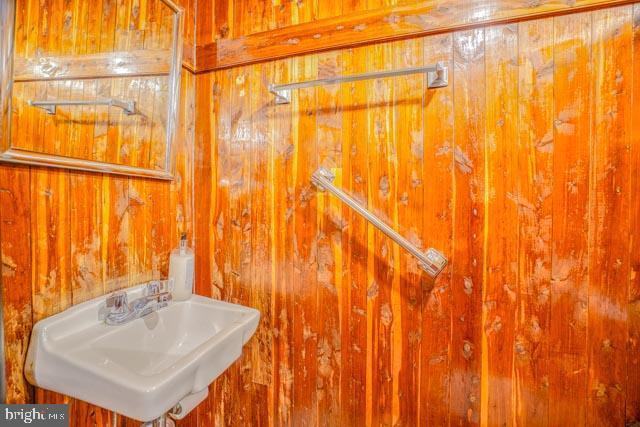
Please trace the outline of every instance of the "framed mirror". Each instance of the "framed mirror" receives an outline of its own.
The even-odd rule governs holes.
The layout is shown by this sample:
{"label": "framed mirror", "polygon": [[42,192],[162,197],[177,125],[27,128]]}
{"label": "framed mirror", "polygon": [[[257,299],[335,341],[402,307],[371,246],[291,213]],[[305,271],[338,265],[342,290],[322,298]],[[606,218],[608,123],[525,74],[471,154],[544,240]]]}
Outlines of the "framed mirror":
{"label": "framed mirror", "polygon": [[97,3],[87,0],[76,2],[42,2],[38,0],[3,0],[0,58],[0,161],[165,179],[173,179],[174,153],[182,58],[183,9],[170,0],[107,0]]}

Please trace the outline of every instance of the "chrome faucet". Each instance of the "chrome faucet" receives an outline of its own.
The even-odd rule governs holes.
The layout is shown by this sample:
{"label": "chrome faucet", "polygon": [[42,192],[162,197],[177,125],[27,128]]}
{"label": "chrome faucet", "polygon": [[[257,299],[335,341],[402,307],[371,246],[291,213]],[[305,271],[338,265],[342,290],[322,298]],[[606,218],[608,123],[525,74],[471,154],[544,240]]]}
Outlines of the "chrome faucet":
{"label": "chrome faucet", "polygon": [[161,282],[157,281],[152,281],[146,285],[143,296],[136,299],[129,303],[126,291],[116,291],[107,298],[106,303],[106,313],[100,315],[101,320],[104,320],[107,325],[119,325],[124,324],[167,306],[172,298],[169,292],[161,292]]}

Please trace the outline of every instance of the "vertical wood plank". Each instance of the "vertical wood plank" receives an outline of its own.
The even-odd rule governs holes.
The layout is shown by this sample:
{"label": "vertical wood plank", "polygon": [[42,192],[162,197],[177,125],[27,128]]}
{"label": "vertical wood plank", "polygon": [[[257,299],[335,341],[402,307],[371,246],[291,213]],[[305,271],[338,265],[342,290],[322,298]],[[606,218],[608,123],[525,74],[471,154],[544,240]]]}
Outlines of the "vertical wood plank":
{"label": "vertical wood plank", "polygon": [[215,33],[213,39],[216,40],[220,38],[228,38],[233,35],[232,27],[233,21],[232,17],[233,15],[233,9],[232,2],[230,5],[230,0],[222,0],[218,1],[213,1],[213,7],[215,11],[214,16],[214,27]]}
{"label": "vertical wood plank", "polygon": [[569,417],[582,426],[586,423],[586,408],[581,402],[586,399],[587,382],[587,357],[586,353],[587,321],[588,253],[587,249],[590,157],[589,153],[592,113],[591,15],[587,13],[554,18],[554,130],[553,141],[554,153],[553,168],[554,182],[553,186],[551,294],[549,333],[550,361],[549,408],[549,424],[554,425]]}
{"label": "vertical wood plank", "polygon": [[[45,168],[32,168],[31,173],[31,235],[33,240],[32,247],[32,285],[33,319],[34,323],[44,318],[60,312],[67,308],[71,304],[70,247],[69,235],[62,224],[68,223],[68,197],[69,193],[68,182],[68,172],[64,170],[51,171]],[[47,390],[36,389],[35,403],[67,403],[66,399],[62,396]]]}
{"label": "vertical wood plank", "polygon": [[2,165],[0,169],[0,239],[0,276],[2,288],[2,295],[4,330],[5,383],[6,403],[27,403],[32,401],[33,391],[24,378],[25,361],[32,323],[31,260],[31,225],[30,168]]}
{"label": "vertical wood plank", "polygon": [[[423,152],[423,189],[424,193],[423,218],[423,244],[441,251],[452,262],[455,251],[453,247],[454,171],[454,86],[451,82],[446,88],[432,89],[424,87]],[[448,425],[450,418],[449,410],[452,390],[450,391],[452,350],[451,346],[452,328],[452,279],[453,265],[449,264],[434,282],[422,273],[422,318],[420,352],[420,378],[419,415],[418,420],[420,425]],[[443,35],[438,37],[425,39],[424,54],[424,63],[428,65],[443,60],[453,71],[453,35]]]}
{"label": "vertical wood plank", "polygon": [[[631,133],[631,178],[630,185],[632,198],[630,215],[631,243],[630,251],[631,259],[628,314],[629,328],[629,341],[627,353],[627,373],[628,377],[626,411],[626,421],[627,425],[640,422],[640,192],[636,190],[640,187],[640,120],[632,119],[633,125]],[[633,111],[637,112],[640,108],[640,56],[640,5],[636,4],[633,7],[633,92]]]}
{"label": "vertical wood plank", "polygon": [[[219,73],[220,90],[215,92],[214,102],[219,105],[218,109],[220,113],[216,142],[217,157],[219,161],[214,175],[217,191],[216,198],[219,202],[215,204],[214,217],[215,225],[214,232],[216,237],[213,256],[214,260],[213,287],[212,292],[214,297],[227,300],[231,297],[229,277],[231,273],[231,269],[226,259],[228,247],[231,241],[230,233],[231,227],[231,221],[229,217],[229,195],[230,191],[229,181],[231,125],[231,91],[233,87],[233,77],[230,70],[226,70]],[[213,392],[210,401],[215,402],[214,417],[214,423],[218,425],[224,424],[224,412],[227,396],[225,389],[228,385],[230,375],[227,373],[212,385]]]}
{"label": "vertical wood plank", "polygon": [[452,258],[452,305],[451,368],[450,388],[451,392],[450,417],[452,425],[469,424],[476,425],[480,423],[480,393],[482,345],[481,341],[482,291],[484,265],[483,242],[485,215],[485,150],[484,146],[485,120],[485,33],[483,29],[455,33],[453,42],[454,50],[454,85],[453,89],[454,105],[454,250]]}
{"label": "vertical wood plank", "polygon": [[70,285],[70,245],[69,236],[62,225],[68,222],[68,173],[63,170],[34,169],[32,171],[31,184],[31,233],[34,240],[32,248],[33,282],[33,316],[36,321],[60,312],[69,306],[71,302]]}
{"label": "vertical wood plank", "polygon": [[269,130],[268,105],[268,81],[265,81],[270,64],[260,64],[250,67],[250,78],[249,85],[251,138],[249,142],[249,152],[251,162],[250,183],[250,207],[251,211],[250,234],[251,244],[250,248],[251,278],[249,284],[251,288],[250,305],[261,312],[261,322],[251,343],[251,364],[254,369],[251,375],[252,383],[264,386],[260,388],[270,393],[264,397],[260,400],[260,411],[271,415],[273,404],[270,386],[273,377],[271,358],[272,338],[271,317],[271,277],[269,268],[271,259],[270,251],[272,246],[270,240],[271,211],[268,209],[272,196],[270,183],[273,178],[269,166],[268,148],[271,141]]}
{"label": "vertical wood plank", "polygon": [[74,305],[104,294],[104,274],[101,256],[102,252],[102,236],[100,232],[100,226],[103,222],[101,205],[103,198],[101,181],[103,176],[88,173],[74,172],[69,175],[69,195],[75,202],[70,206],[69,221],[71,247],[71,257],[72,301]]}
{"label": "vertical wood plank", "polygon": [[629,184],[629,145],[631,141],[632,43],[631,6],[593,11],[594,117],[591,153],[592,166],[590,170],[589,277],[588,336],[589,371],[587,421],[588,425],[616,424],[621,426],[625,421],[625,404],[627,387],[625,350],[628,336],[627,313],[623,309],[628,303],[628,286],[619,286],[629,278],[629,203],[631,191]]}
{"label": "vertical wood plank", "polygon": [[128,285],[129,281],[128,239],[130,218],[128,211],[129,202],[128,183],[127,178],[104,176],[102,184],[103,188],[102,215],[105,219],[102,223],[101,231],[103,244],[102,257],[105,287],[105,292],[112,292]]}
{"label": "vertical wood plank", "polygon": [[[318,229],[317,248],[317,300],[318,314],[317,318],[318,332],[317,364],[318,420],[321,425],[334,425],[338,423],[340,411],[339,401],[340,365],[339,356],[341,349],[339,312],[343,301],[342,290],[339,286],[342,272],[342,237],[341,233],[342,223],[339,201],[327,192],[317,192],[317,225]],[[318,140],[317,155],[318,166],[332,170],[336,176],[334,184],[342,188],[341,140],[342,122],[342,108],[339,96],[340,92],[340,85],[330,85],[317,88],[317,112],[315,132]],[[318,55],[318,78],[325,78],[342,74],[341,52],[331,52]]]}
{"label": "vertical wood plank", "polygon": [[[294,276],[294,253],[293,236],[295,196],[294,170],[295,148],[292,136],[292,105],[288,105],[277,107],[270,97],[270,107],[272,111],[270,119],[274,137],[270,153],[273,170],[273,180],[270,184],[273,197],[273,228],[271,232],[273,246],[271,272],[273,279],[273,312],[274,337],[273,362],[275,404],[273,425],[291,425],[292,416],[294,372],[293,367],[293,321],[295,309],[293,302],[293,295],[290,291]],[[285,60],[274,63],[273,81],[280,82],[289,81],[290,76],[291,60]]]}
{"label": "vertical wood plank", "polygon": [[[293,115],[292,124],[292,136],[295,146],[295,156],[293,170],[295,182],[294,227],[293,243],[294,257],[294,278],[293,282],[294,296],[293,333],[293,395],[294,399],[292,423],[296,425],[314,425],[318,422],[316,409],[318,395],[315,386],[317,371],[316,353],[317,349],[317,255],[318,233],[316,215],[317,198],[310,180],[311,175],[317,167],[316,104],[316,88],[298,90],[297,94],[293,93],[292,106]],[[290,76],[296,81],[308,80],[317,77],[317,57],[307,56],[293,61],[294,67]]]}
{"label": "vertical wood plank", "polygon": [[497,425],[507,424],[515,415],[513,379],[516,311],[519,286],[517,271],[517,256],[520,243],[517,237],[518,223],[518,200],[513,200],[517,190],[516,174],[506,172],[518,169],[516,145],[518,134],[518,80],[517,57],[518,35],[517,25],[489,27],[485,32],[486,66],[487,79],[486,94],[486,146],[485,195],[485,228],[484,232],[485,258],[485,277],[483,291],[482,394],[482,422]]}
{"label": "vertical wood plank", "polygon": [[[230,109],[231,113],[227,175],[229,190],[227,212],[229,224],[229,234],[225,245],[229,274],[225,285],[229,287],[228,300],[236,303],[247,304],[250,290],[251,269],[249,255],[251,243],[250,228],[251,213],[249,205],[250,166],[250,157],[245,155],[248,150],[251,136],[248,83],[248,66],[231,71]],[[230,413],[225,415],[225,423],[231,423],[236,416],[241,420],[250,420],[250,396],[251,386],[249,382],[251,373],[245,366],[250,367],[250,361],[243,358],[231,368],[229,378],[231,384],[237,383],[235,395],[224,396],[230,407]]]}
{"label": "vertical wood plank", "polygon": [[[397,273],[397,263],[399,259],[399,248],[387,236],[376,230],[372,230],[368,244],[373,246],[369,265],[368,313],[369,330],[368,339],[369,368],[371,378],[368,382],[368,388],[371,398],[371,405],[367,410],[367,415],[371,417],[367,422],[373,424],[392,424],[393,383],[392,370],[392,326],[395,319],[391,304],[392,292],[396,292],[399,284],[399,277]],[[369,159],[368,196],[369,209],[397,230],[397,213],[395,206],[397,183],[396,167],[397,153],[394,137],[395,119],[393,112],[394,96],[393,82],[390,78],[371,80],[368,104],[368,129]],[[371,71],[389,70],[393,68],[393,47],[388,45],[370,47],[371,54],[367,60]]]}
{"label": "vertical wood plank", "polygon": [[[217,184],[215,180],[218,165],[216,148],[213,143],[216,139],[217,124],[219,119],[217,108],[219,104],[216,94],[219,90],[217,73],[210,73],[195,77],[195,102],[196,124],[194,142],[194,188],[203,189],[194,200],[194,241],[196,249],[195,254],[195,292],[200,295],[213,297],[214,284],[213,275],[215,263],[216,236],[214,218],[217,202]],[[196,408],[198,425],[213,425],[213,400],[216,383],[209,386],[209,396]]]}
{"label": "vertical wood plank", "polygon": [[[425,153],[423,145],[424,141],[423,89],[424,75],[418,74],[394,79],[395,121],[398,125],[392,130],[394,138],[397,142],[397,184],[398,188],[394,202],[397,207],[398,231],[419,248],[431,243],[424,242],[424,221],[419,221],[424,204],[424,190],[423,169]],[[392,311],[397,320],[393,324],[392,332],[394,339],[392,352],[393,402],[394,423],[404,425],[417,425],[420,383],[419,379],[420,345],[422,322],[421,310],[422,304],[421,272],[415,257],[401,249],[399,256],[399,287],[392,295]],[[394,67],[398,69],[423,65],[424,45],[422,38],[395,43]]]}
{"label": "vertical wood plank", "polygon": [[[369,249],[367,243],[368,223],[348,206],[343,205],[342,216],[346,224],[341,238],[343,250],[343,290],[345,301],[342,305],[342,309],[341,382],[341,407],[343,412],[342,423],[346,425],[362,425],[366,422],[367,412],[367,313],[368,267]],[[365,207],[368,203],[368,155],[367,104],[369,83],[365,81],[342,85],[342,120],[343,126],[342,139],[342,182],[344,186],[355,199]],[[343,52],[343,70],[354,74],[366,72],[368,52],[367,48],[356,48]]]}
{"label": "vertical wood plank", "polygon": [[517,157],[518,183],[516,200],[518,213],[518,277],[519,289],[514,348],[514,377],[516,418],[527,425],[547,425],[549,421],[549,370],[548,366],[549,350],[548,338],[550,305],[553,172],[553,20],[538,20],[520,23],[518,27],[519,52],[518,107],[518,132]]}
{"label": "vertical wood plank", "polygon": [[218,90],[217,73],[202,74],[195,77],[195,86],[196,94],[195,105],[196,121],[198,125],[195,130],[194,148],[195,152],[194,165],[194,187],[201,189],[195,199],[194,240],[196,248],[195,257],[195,289],[198,294],[206,296],[213,296],[213,258],[215,247],[215,237],[213,215],[216,208],[216,192],[217,186],[214,178],[217,167],[216,147],[212,143],[216,137],[215,132],[218,118],[215,112],[216,103],[214,90]]}

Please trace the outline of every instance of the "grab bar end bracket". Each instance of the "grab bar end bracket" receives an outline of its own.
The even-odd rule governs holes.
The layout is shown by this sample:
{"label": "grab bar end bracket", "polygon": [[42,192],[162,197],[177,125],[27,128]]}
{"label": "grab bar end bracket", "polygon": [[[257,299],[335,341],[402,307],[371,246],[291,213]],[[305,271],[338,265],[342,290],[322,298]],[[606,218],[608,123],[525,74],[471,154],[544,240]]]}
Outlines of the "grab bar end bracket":
{"label": "grab bar end bracket", "polygon": [[323,181],[328,181],[328,183],[332,183],[336,176],[329,170],[323,167],[319,167],[312,175],[311,180],[314,185],[321,191],[325,191],[326,189]]}
{"label": "grab bar end bracket", "polygon": [[448,68],[444,62],[437,62],[435,71],[428,71],[427,76],[428,88],[440,88],[448,86]]}
{"label": "grab bar end bracket", "polygon": [[291,101],[291,89],[277,89],[274,85],[270,85],[269,90],[275,97],[275,105],[289,104]]}
{"label": "grab bar end bracket", "polygon": [[125,104],[127,105],[125,109],[124,110],[126,115],[135,115],[136,113],[136,102],[134,101],[129,101]]}
{"label": "grab bar end bracket", "polygon": [[46,113],[50,115],[55,115],[56,113],[56,105],[54,104],[42,104],[32,101],[34,100],[29,100],[27,105],[31,106],[45,110]]}
{"label": "grab bar end bracket", "polygon": [[420,267],[428,273],[431,277],[436,278],[441,271],[446,267],[448,261],[446,257],[441,253],[433,248],[430,248],[426,251],[425,256],[428,262],[419,262]]}

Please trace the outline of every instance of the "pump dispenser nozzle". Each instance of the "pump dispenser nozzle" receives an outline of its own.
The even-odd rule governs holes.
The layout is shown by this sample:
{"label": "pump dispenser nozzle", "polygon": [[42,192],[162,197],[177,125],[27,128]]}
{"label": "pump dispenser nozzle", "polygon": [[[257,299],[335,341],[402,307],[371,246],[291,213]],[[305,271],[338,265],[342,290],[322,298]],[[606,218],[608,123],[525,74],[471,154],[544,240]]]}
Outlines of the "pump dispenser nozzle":
{"label": "pump dispenser nozzle", "polygon": [[181,236],[179,248],[181,256],[182,255],[186,254],[187,246],[187,237],[186,233],[182,233]]}

